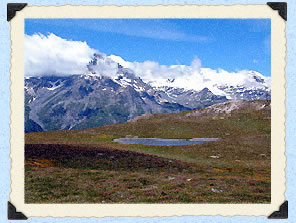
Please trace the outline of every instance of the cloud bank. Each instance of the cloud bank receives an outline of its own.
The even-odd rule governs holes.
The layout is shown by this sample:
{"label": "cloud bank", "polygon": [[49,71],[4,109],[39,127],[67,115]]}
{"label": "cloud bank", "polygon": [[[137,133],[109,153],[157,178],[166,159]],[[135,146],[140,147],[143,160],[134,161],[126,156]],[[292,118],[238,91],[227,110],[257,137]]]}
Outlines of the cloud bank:
{"label": "cloud bank", "polygon": [[92,57],[96,50],[92,49],[88,46],[86,42],[74,41],[63,39],[51,33],[47,36],[40,34],[35,34],[31,36],[25,35],[24,49],[25,59],[25,76],[37,76],[52,75],[63,76],[73,74],[78,74],[85,73],[87,69],[86,66],[92,58]]}
{"label": "cloud bank", "polygon": [[[191,65],[173,65],[169,66],[160,64],[154,61],[136,62],[138,61],[130,62],[125,60],[118,56],[113,55],[107,56],[89,47],[86,42],[66,40],[52,34],[45,36],[41,34],[35,34],[31,36],[25,36],[25,76],[32,76],[56,75],[63,76],[77,74],[83,74],[89,72],[95,73],[99,75],[109,76],[113,77],[118,75],[118,64],[134,71],[135,75],[140,77],[145,81],[156,87],[165,86],[177,87],[187,89],[201,90],[206,87],[210,89],[215,94],[223,95],[223,91],[219,90],[218,86],[222,86],[226,85],[233,86],[241,85],[247,87],[263,87],[262,83],[257,81],[253,78],[254,74],[258,78],[264,80],[264,85],[270,88],[270,77],[266,77],[257,72],[245,70],[237,72],[228,72],[222,69],[217,70],[201,67],[201,62],[197,57],[192,61]],[[94,60],[93,54],[97,55]]]}

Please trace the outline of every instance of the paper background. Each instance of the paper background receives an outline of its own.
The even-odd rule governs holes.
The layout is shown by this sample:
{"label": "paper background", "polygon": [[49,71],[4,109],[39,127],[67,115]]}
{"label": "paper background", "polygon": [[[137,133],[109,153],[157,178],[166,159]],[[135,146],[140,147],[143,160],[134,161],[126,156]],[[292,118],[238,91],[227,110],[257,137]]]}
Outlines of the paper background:
{"label": "paper background", "polygon": [[[1,53],[0,57],[1,61],[1,84],[0,88],[1,100],[1,110],[2,116],[0,120],[1,129],[0,130],[1,141],[2,141],[0,153],[1,164],[1,190],[0,194],[1,198],[1,211],[0,209],[1,222],[5,222],[7,214],[7,201],[9,198],[9,186],[10,182],[9,177],[10,162],[9,157],[9,129],[8,125],[9,121],[9,61],[10,54],[9,49],[10,44],[9,37],[9,27],[6,21],[6,15],[3,15],[3,11],[6,11],[6,6],[2,1],[1,10],[1,16],[0,41]],[[288,184],[286,196],[289,201],[290,209],[290,220],[293,219],[292,213],[293,205],[293,179],[292,172],[294,168],[292,165],[294,156],[293,149],[295,142],[293,139],[294,133],[295,119],[293,119],[293,111],[295,111],[295,106],[293,106],[293,96],[295,99],[295,94],[293,94],[293,88],[295,85],[295,79],[293,76],[293,56],[295,59],[295,48],[292,47],[293,44],[290,39],[295,42],[295,34],[293,34],[293,28],[294,24],[288,23],[293,21],[292,11],[295,6],[288,2],[288,12],[287,35],[288,39],[287,76],[287,142],[288,168],[287,170]],[[204,221],[209,222],[219,221],[217,222],[228,221],[250,222],[257,221],[262,222],[268,219],[263,217],[257,218],[252,218],[236,217],[232,218],[212,217],[184,217],[178,218],[174,217],[172,218],[155,218],[151,219],[143,218],[119,218],[123,222],[161,222],[165,221],[176,222],[193,222],[197,221],[202,222]],[[30,222],[91,222],[91,219],[69,219],[65,218],[61,221],[60,219],[36,219],[32,218],[27,221]],[[179,3],[177,4],[188,3],[209,4],[209,1],[188,1],[184,2],[178,1],[150,1],[150,4],[155,4],[159,3],[168,4]],[[233,3],[259,3],[263,4],[263,1],[227,1],[228,4]],[[102,222],[111,222],[119,220],[118,218],[104,218],[106,219],[95,220]],[[41,1],[31,1],[26,1],[31,5],[35,4],[40,5]],[[43,1],[41,2],[44,4],[57,4],[57,2],[51,1]],[[92,1],[81,1],[80,4],[96,4]],[[59,1],[58,5],[69,4],[72,2],[66,1]],[[143,2],[128,1],[129,4],[143,4]],[[127,4],[127,1],[117,1],[117,4],[121,3]],[[109,4],[116,3],[111,1],[104,1]],[[104,3],[96,1],[97,4]],[[79,0],[74,3],[79,4]]]}

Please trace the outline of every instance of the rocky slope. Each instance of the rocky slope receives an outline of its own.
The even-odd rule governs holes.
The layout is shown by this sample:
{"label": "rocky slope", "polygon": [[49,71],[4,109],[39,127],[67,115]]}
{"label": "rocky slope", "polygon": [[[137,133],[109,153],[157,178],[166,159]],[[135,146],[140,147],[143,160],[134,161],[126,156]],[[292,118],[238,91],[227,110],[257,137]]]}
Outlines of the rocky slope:
{"label": "rocky slope", "polygon": [[138,85],[133,86],[132,81],[127,81],[127,79],[123,78],[112,79],[104,77],[85,75],[80,76],[75,75],[68,77],[50,77],[30,78],[26,80],[25,92],[26,98],[26,132],[46,130],[74,129],[81,128],[90,128],[108,124],[121,123],[145,113],[154,113],[179,112],[188,109],[183,106],[175,103],[161,102],[157,97],[153,91],[145,90],[145,84],[139,79],[133,81],[138,81]]}

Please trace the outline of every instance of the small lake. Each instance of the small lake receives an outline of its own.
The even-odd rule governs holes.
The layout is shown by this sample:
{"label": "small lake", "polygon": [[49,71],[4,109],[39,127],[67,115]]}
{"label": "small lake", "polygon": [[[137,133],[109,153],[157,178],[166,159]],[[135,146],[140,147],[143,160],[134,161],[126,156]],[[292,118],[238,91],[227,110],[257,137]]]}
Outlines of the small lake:
{"label": "small lake", "polygon": [[207,142],[213,141],[217,141],[220,139],[218,138],[202,138],[182,139],[173,139],[155,138],[118,138],[120,139],[116,139],[112,140],[121,144],[139,144],[146,145],[165,146],[177,146],[186,145],[199,144],[203,144]]}

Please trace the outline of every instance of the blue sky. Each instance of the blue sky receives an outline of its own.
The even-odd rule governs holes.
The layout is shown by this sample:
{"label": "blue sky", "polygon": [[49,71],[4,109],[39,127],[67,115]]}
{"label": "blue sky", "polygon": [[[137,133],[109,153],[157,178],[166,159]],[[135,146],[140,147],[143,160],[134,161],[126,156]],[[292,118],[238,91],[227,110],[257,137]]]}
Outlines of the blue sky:
{"label": "blue sky", "polygon": [[40,33],[44,35],[51,33],[64,39],[76,41],[85,41],[90,47],[98,50],[108,55],[117,55],[128,61],[134,61],[143,62],[149,60],[156,61],[160,64],[167,65],[181,64],[190,65],[193,59],[197,58],[201,59],[202,67],[216,69],[220,68],[230,72],[235,72],[241,70],[254,70],[259,72],[266,76],[270,76],[271,65],[270,38],[270,19],[26,19],[25,24],[25,33],[29,35]]}

